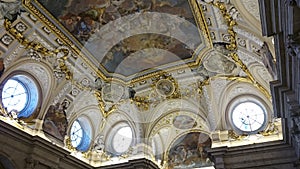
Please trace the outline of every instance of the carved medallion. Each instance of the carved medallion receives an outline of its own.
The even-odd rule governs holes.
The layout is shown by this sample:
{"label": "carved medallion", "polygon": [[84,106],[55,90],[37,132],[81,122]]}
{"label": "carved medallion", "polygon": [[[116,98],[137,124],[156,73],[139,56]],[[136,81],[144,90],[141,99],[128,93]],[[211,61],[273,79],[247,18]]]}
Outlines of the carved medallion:
{"label": "carved medallion", "polygon": [[124,93],[124,87],[120,85],[116,84],[108,84],[104,86],[102,90],[102,97],[103,101],[107,102],[114,103],[118,102],[120,100]]}
{"label": "carved medallion", "polygon": [[158,81],[156,85],[156,91],[161,95],[165,96],[169,96],[173,94],[175,90],[175,86],[174,85],[170,80],[166,79],[162,79]]}

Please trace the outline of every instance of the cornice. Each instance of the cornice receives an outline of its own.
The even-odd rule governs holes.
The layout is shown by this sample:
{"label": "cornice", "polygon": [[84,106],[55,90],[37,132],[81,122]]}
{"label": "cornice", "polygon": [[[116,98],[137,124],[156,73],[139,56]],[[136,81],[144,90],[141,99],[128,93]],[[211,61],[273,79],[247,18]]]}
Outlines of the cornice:
{"label": "cornice", "polygon": [[[9,145],[13,143],[12,140],[16,141],[16,142],[20,143],[20,147],[22,144],[26,146],[27,153],[31,154],[34,158],[39,159],[49,160],[52,155],[59,159],[59,161],[68,161],[74,163],[78,166],[85,169],[92,168],[91,166],[87,164],[73,156],[66,150],[38,136],[33,136],[1,120],[0,121],[0,137],[2,141],[8,140],[6,142],[6,146],[13,146],[14,149],[18,147],[18,145]],[[45,156],[44,152],[46,152],[49,156]],[[56,161],[52,161],[53,165]]]}

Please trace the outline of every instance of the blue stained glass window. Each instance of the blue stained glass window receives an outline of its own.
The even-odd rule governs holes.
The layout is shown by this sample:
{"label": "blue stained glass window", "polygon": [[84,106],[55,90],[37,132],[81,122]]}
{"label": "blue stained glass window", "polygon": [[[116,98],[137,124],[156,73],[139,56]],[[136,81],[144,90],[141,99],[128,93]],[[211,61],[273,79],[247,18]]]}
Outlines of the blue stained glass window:
{"label": "blue stained glass window", "polygon": [[70,137],[72,146],[76,148],[78,150],[83,152],[88,150],[90,146],[91,142],[92,135],[91,132],[91,126],[88,119],[87,119],[83,117],[79,117],[78,119],[74,121],[71,127],[70,132]]}
{"label": "blue stained glass window", "polygon": [[83,130],[79,122],[78,121],[74,121],[74,122],[71,128],[71,135],[70,133],[71,138],[71,142],[73,147],[77,147],[81,144],[83,136]]}
{"label": "blue stained glass window", "polygon": [[3,89],[1,95],[3,107],[9,112],[13,111],[17,113],[17,117],[29,117],[35,110],[38,104],[39,94],[38,89],[36,85],[33,80],[29,77],[24,75],[15,75],[7,80],[3,86]]}

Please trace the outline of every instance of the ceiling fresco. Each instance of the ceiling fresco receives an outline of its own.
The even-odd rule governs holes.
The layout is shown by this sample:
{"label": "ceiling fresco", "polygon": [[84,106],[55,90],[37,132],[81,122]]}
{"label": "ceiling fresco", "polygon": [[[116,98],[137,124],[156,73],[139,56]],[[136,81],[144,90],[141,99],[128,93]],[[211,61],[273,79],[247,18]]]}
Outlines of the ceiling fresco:
{"label": "ceiling fresco", "polygon": [[43,131],[48,135],[57,139],[62,143],[63,143],[64,137],[66,135],[67,131],[68,122],[66,117],[65,108],[66,110],[65,104],[61,105],[59,104],[55,104],[57,105],[51,105],[49,108],[45,117],[45,121],[43,124]]}
{"label": "ceiling fresco", "polygon": [[66,27],[77,39],[83,43],[89,39],[91,35],[98,29],[110,22],[122,17],[132,14],[142,12],[154,12],[165,13],[182,17],[186,19],[196,25],[196,24],[193,18],[193,14],[190,8],[188,1],[184,0],[117,0],[84,0],[86,1],[78,0],[64,0],[60,1],[44,0],[38,0],[44,7]]}
{"label": "ceiling fresco", "polygon": [[148,74],[158,70],[169,68],[185,63],[195,64],[199,61],[198,54],[207,46],[204,41],[204,36],[199,29],[199,25],[201,21],[199,12],[195,15],[195,10],[201,11],[198,9],[194,9],[196,5],[192,5],[195,1],[177,0],[75,0],[37,0],[48,11],[40,10],[45,16],[49,12],[53,15],[56,20],[54,24],[58,27],[64,26],[60,30],[67,30],[69,37],[75,38],[74,44],[83,49],[84,53],[88,51],[86,55],[98,69],[107,76],[127,77],[138,74]]}
{"label": "ceiling fresco", "polygon": [[169,152],[168,157],[168,169],[183,169],[194,168],[212,166],[213,164],[209,159],[207,153],[205,152],[207,148],[211,148],[211,140],[207,134],[194,132],[193,133],[189,133],[178,138],[172,146]]}
{"label": "ceiling fresco", "polygon": [[[190,58],[193,54],[193,50],[188,48],[188,46],[177,40],[163,35],[155,34],[140,34],[125,39],[116,45],[110,50],[102,61],[101,64],[110,72],[118,73],[127,76],[137,73],[144,70],[154,68],[164,64],[166,64]],[[173,54],[176,53],[177,55]]]}
{"label": "ceiling fresco", "polygon": [[[16,119],[0,105],[0,121],[3,117],[10,121],[17,120],[13,125],[22,126],[22,130],[36,136],[40,136],[69,152],[73,156],[93,167],[99,168],[139,157],[150,159],[163,169],[195,169],[214,165],[208,156],[209,148],[224,146],[232,147],[252,144],[252,131],[244,135],[231,121],[233,115],[232,111],[236,105],[245,101],[252,101],[266,107],[267,117],[262,128],[253,135],[258,138],[255,143],[281,139],[280,124],[272,118],[272,102],[268,83],[277,78],[272,78],[275,71],[270,48],[263,46],[263,39],[255,33],[243,29],[249,26],[243,22],[232,18],[229,9],[235,9],[232,4],[222,3],[207,3],[201,0],[60,0],[23,0],[24,9],[28,9],[11,22],[4,20],[4,26],[0,28],[2,32],[0,52],[2,58],[3,84],[17,73],[33,79],[34,84],[40,89],[38,106],[26,124]],[[129,140],[118,132],[123,128],[131,129],[121,133],[129,137]],[[203,20],[212,22],[206,27],[200,24]],[[203,18],[199,19],[202,13],[196,6],[203,8]],[[120,78],[115,81],[109,78]],[[43,4],[44,8],[38,4]],[[27,82],[22,82],[27,86]]]}

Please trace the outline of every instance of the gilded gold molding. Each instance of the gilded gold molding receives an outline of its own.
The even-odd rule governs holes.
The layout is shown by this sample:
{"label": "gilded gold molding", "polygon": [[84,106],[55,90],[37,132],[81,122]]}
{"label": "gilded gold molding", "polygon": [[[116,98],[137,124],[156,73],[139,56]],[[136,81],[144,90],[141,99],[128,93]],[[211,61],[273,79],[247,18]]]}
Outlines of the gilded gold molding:
{"label": "gilded gold molding", "polygon": [[166,75],[165,71],[164,73],[163,71],[162,73],[158,75],[153,77],[153,82],[151,86],[152,86],[152,88],[158,92],[158,90],[157,90],[159,86],[158,87],[158,83],[162,80],[166,80],[168,82],[173,83],[171,84],[173,85],[168,87],[173,88],[173,91],[169,94],[165,95],[166,99],[173,99],[180,98],[181,96],[180,90],[179,89],[179,85],[175,78],[174,78],[170,75]]}
{"label": "gilded gold molding", "polygon": [[105,110],[105,103],[102,99],[102,95],[101,92],[102,91],[96,90],[95,89],[94,94],[96,97],[98,102],[98,106],[104,118],[106,118],[112,113],[116,110],[117,110],[117,106],[115,104],[112,106],[107,110]]}
{"label": "gilded gold molding", "polygon": [[119,156],[120,159],[125,159],[131,156],[129,155],[132,155],[133,151],[133,147],[129,147],[129,149],[124,153]]}
{"label": "gilded gold molding", "polygon": [[68,136],[65,141],[65,146],[68,150],[72,151],[76,151],[76,148],[73,147],[71,141],[71,140]]}
{"label": "gilded gold molding", "polygon": [[[265,95],[268,99],[272,97],[271,96],[269,92],[257,82],[255,81],[251,74],[250,74],[251,76],[244,77],[238,76],[219,76],[219,75],[211,77],[208,78],[203,81],[199,82],[198,87],[198,93],[201,94],[202,94],[203,90],[203,87],[209,85],[211,80],[219,78],[228,80],[233,81],[237,80],[238,81],[253,84],[259,91]],[[250,78],[251,77],[253,78]]]}
{"label": "gilded gold molding", "polygon": [[27,49],[33,49],[35,51],[40,53],[44,55],[49,55],[51,56],[55,54],[54,51],[51,51],[46,48],[39,43],[38,42],[30,41],[27,39],[20,33],[14,28],[12,27],[12,23],[8,20],[6,19],[4,22],[4,26],[6,30],[7,31]]}
{"label": "gilded gold molding", "polygon": [[17,113],[12,111],[10,112],[6,112],[8,111],[4,108],[3,107],[1,101],[0,102],[0,119],[6,122],[11,124],[16,127],[22,130],[24,130],[27,123],[24,122],[24,121],[17,118]]}
{"label": "gilded gold molding", "polygon": [[[239,57],[236,51],[237,51],[237,47],[236,38],[237,33],[234,30],[234,26],[238,25],[237,24],[237,22],[232,17],[227,10],[226,5],[222,2],[216,2],[212,3],[208,3],[211,4],[219,9],[227,25],[227,31],[230,36],[230,44],[225,46],[229,51],[233,51],[228,56],[247,74],[248,78],[253,85],[260,91],[269,99],[271,98],[271,96],[269,92],[258,82],[255,79],[247,67]],[[204,82],[201,82],[199,86],[199,91],[201,94],[202,90],[203,86],[204,86],[209,84],[208,80],[204,80]]]}
{"label": "gilded gold molding", "polygon": [[[206,23],[201,4],[197,3],[197,1],[193,0],[189,0],[190,5],[191,7],[196,20],[197,20],[197,22],[200,34],[201,34],[202,31],[206,40],[208,46],[212,47],[213,46],[212,41],[210,34],[210,32],[208,28],[207,23]],[[199,61],[197,61],[197,64],[199,64]]]}
{"label": "gilded gold molding", "polygon": [[8,113],[7,112],[3,107],[1,102],[0,107],[0,114],[3,116],[7,116]]}
{"label": "gilded gold molding", "polygon": [[267,136],[274,135],[279,133],[279,129],[277,125],[273,122],[270,122],[268,125],[267,129],[263,131],[262,131],[258,133],[264,136]]}
{"label": "gilded gold molding", "polygon": [[[171,75],[167,75],[167,73],[163,71],[161,71],[160,74],[156,75],[152,77],[152,82],[151,87],[159,96],[160,94],[163,100],[168,99],[172,99],[181,98],[181,93],[179,89],[179,85],[175,78],[174,79]],[[130,100],[132,101],[130,102],[135,103],[135,105],[142,111],[146,111],[150,108],[150,104],[154,103],[148,99],[150,98],[148,97],[136,96]],[[166,90],[170,90],[169,93],[162,94],[158,92],[160,91],[158,84],[163,81],[165,81],[162,83],[168,83],[171,85],[169,86],[161,86],[169,89]]]}
{"label": "gilded gold molding", "polygon": [[6,19],[4,22],[4,26],[7,32],[8,31],[16,40],[20,41],[18,42],[26,48],[24,49],[31,49],[37,52],[42,54],[42,59],[45,59],[45,55],[46,56],[54,57],[61,53],[64,55],[60,58],[57,58],[58,63],[58,67],[56,70],[54,67],[54,73],[61,73],[65,75],[66,80],[71,80],[73,77],[73,75],[69,69],[66,64],[67,57],[69,53],[70,52],[66,49],[62,48],[58,48],[54,50],[50,50],[43,46],[41,43],[33,41],[30,41],[14,28],[9,20]]}
{"label": "gilded gold molding", "polygon": [[[138,82],[152,77],[158,74],[160,71],[152,73],[148,73],[137,78],[131,79],[122,77],[117,75],[113,77],[108,77],[102,72],[98,69],[97,65],[95,65],[82,53],[83,47],[80,48],[75,46],[74,43],[55,25],[61,25],[61,23],[57,22],[55,18],[36,0],[23,0],[23,3],[26,9],[27,8],[29,12],[35,16],[51,30],[61,41],[69,46],[73,52],[83,60],[97,75],[99,77],[105,81],[115,81],[124,84],[128,84]],[[198,24],[199,34],[203,33],[204,37],[204,42],[206,45],[205,49],[203,49],[197,57],[196,61],[192,63],[186,63],[182,65],[176,67],[166,68],[170,71],[178,70],[187,67],[193,67],[199,65],[201,61],[201,56],[205,54],[208,50],[212,48],[212,42],[206,21],[205,21],[201,5],[196,2],[198,1],[192,0],[188,0],[196,22]],[[47,17],[56,22],[52,23]],[[63,31],[68,32],[64,27],[62,27]],[[66,33],[70,36],[73,36],[69,33]],[[76,39],[72,39],[76,41],[80,44]]]}
{"label": "gilded gold molding", "polygon": [[94,91],[94,95],[96,98],[98,102],[98,106],[100,110],[103,117],[106,118],[112,113],[116,110],[117,110],[117,106],[115,105],[111,106],[108,110],[105,110],[106,106],[106,103],[103,101],[102,96],[101,90],[97,90],[93,88],[81,85],[81,84],[74,80],[72,80],[72,84],[79,88],[81,90],[90,91]]}
{"label": "gilded gold molding", "polygon": [[198,85],[198,94],[201,95],[202,95],[203,91],[203,87],[209,85],[210,83],[211,78],[208,78],[204,80],[199,82]]}
{"label": "gilded gold molding", "polygon": [[258,82],[256,81],[251,73],[245,64],[242,62],[237,53],[234,52],[234,53],[229,54],[229,55],[232,59],[233,60],[234,60],[236,64],[238,64],[241,68],[247,75],[247,77],[254,86],[259,90],[269,99],[271,98],[271,96],[269,92]]}
{"label": "gilded gold molding", "polygon": [[103,158],[107,161],[110,161],[111,159],[111,155],[108,154],[104,151],[101,155],[102,158],[103,156],[102,160]]}
{"label": "gilded gold molding", "polygon": [[146,111],[148,110],[150,106],[150,102],[148,97],[135,96],[135,97],[131,99],[131,103],[135,103],[135,104],[138,108],[138,109],[142,111]]}
{"label": "gilded gold molding", "polygon": [[240,135],[236,134],[233,130],[229,130],[228,133],[228,134],[229,139],[233,140],[231,139],[236,140],[241,140],[245,138],[246,137],[248,136],[246,135]]}
{"label": "gilded gold molding", "polygon": [[236,33],[233,28],[237,25],[237,23],[228,12],[226,7],[224,3],[220,2],[214,2],[216,3],[211,3],[219,9],[222,15],[226,22],[227,26],[228,26],[227,31],[229,33],[230,37],[230,44],[225,46],[227,47],[226,48],[231,51],[233,51],[237,49],[236,37]]}

